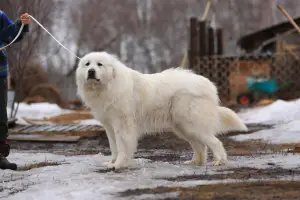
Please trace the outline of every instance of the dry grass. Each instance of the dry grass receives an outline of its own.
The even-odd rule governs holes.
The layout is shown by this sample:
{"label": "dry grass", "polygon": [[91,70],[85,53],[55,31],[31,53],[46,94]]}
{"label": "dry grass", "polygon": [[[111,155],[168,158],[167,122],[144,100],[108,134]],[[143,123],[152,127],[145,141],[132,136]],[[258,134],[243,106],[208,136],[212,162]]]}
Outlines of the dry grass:
{"label": "dry grass", "polygon": [[67,108],[67,106],[62,97],[60,91],[55,85],[48,83],[42,83],[44,84],[39,84],[35,86],[33,86],[29,92],[27,97],[29,97],[33,98],[37,96],[43,97],[43,98],[47,100],[47,102],[56,104],[62,108]]}
{"label": "dry grass", "polygon": [[289,149],[293,149],[295,145],[296,144],[273,144],[265,143],[264,141],[260,140],[237,141],[229,140],[231,139],[223,138],[222,141],[227,152],[229,156],[253,156],[266,153],[268,152],[271,153],[286,153],[288,148]]}
{"label": "dry grass", "polygon": [[24,71],[22,82],[18,82],[21,80],[18,80],[18,76],[17,74],[12,72],[10,75],[11,75],[11,83],[12,89],[16,89],[17,83],[19,83],[23,86],[22,90],[23,91],[18,94],[20,95],[16,97],[19,102],[24,100],[29,94],[32,89],[38,85],[48,83],[48,75],[47,73],[41,65],[37,63],[31,63],[26,66],[26,70]]}
{"label": "dry grass", "polygon": [[40,103],[47,102],[47,99],[43,98],[45,97],[39,96],[36,96],[32,97],[28,97],[24,99],[26,100],[22,101],[27,104]]}
{"label": "dry grass", "polygon": [[[179,181],[177,182],[192,180],[215,180],[234,179],[238,180],[259,179],[274,179],[286,176],[296,176],[300,175],[300,168],[290,169],[285,169],[278,167],[274,168],[260,169],[245,167],[240,167],[242,168],[237,168],[222,170],[218,170],[218,171],[223,173],[213,174],[200,174],[188,175],[180,176],[169,178],[162,178],[162,179],[170,181]],[[270,163],[268,164],[272,166],[276,164]]]}
{"label": "dry grass", "polygon": [[289,150],[288,152],[291,153],[300,153],[300,143],[296,144],[295,144],[294,148]]}
{"label": "dry grass", "polygon": [[57,166],[63,164],[61,163],[56,162],[44,161],[46,162],[41,162],[32,164],[28,164],[20,167],[18,167],[18,171],[27,171],[35,168],[39,168],[49,166]]}

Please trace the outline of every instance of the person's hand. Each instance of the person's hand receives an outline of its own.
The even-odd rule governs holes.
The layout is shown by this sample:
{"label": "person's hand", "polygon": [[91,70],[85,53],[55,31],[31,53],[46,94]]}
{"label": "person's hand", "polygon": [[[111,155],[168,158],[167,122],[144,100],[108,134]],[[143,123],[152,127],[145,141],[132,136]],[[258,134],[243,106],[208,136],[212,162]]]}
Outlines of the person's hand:
{"label": "person's hand", "polygon": [[21,15],[20,20],[21,18],[22,23],[25,24],[25,25],[30,23],[30,18],[28,14],[29,13],[24,13],[26,14]]}

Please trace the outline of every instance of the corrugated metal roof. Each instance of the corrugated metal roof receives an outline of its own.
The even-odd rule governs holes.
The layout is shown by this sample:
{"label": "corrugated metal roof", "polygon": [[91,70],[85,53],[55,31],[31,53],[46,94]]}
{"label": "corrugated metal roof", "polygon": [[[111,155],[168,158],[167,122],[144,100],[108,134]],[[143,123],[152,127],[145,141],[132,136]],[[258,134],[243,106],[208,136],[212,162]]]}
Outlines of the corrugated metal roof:
{"label": "corrugated metal roof", "polygon": [[16,125],[15,127],[9,130],[10,134],[54,134],[75,135],[94,135],[101,132],[105,132],[102,126],[94,125]]}

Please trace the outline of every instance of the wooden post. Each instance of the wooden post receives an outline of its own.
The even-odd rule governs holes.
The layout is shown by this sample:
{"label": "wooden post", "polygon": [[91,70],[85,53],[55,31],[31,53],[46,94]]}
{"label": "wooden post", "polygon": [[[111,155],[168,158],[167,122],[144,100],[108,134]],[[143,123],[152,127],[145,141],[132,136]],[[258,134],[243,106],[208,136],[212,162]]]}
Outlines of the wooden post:
{"label": "wooden post", "polygon": [[211,56],[215,55],[215,40],[214,29],[211,27],[209,27],[208,32],[208,55]]}
{"label": "wooden post", "polygon": [[197,54],[201,57],[202,57],[207,55],[207,32],[206,21],[199,21],[199,54]]}
{"label": "wooden post", "polygon": [[216,30],[217,36],[217,55],[222,55],[224,52],[223,37],[223,33],[222,28],[221,30],[220,28]]}
{"label": "wooden post", "polygon": [[[214,74],[215,78],[214,80],[219,88],[221,88],[220,95],[220,99],[224,100],[224,92],[225,94],[227,90],[230,90],[229,85],[229,79],[227,76],[222,76],[224,75],[222,74],[227,72],[223,70],[230,70],[226,67],[221,67],[227,62],[223,62],[226,61],[222,58],[217,56],[217,60],[215,64]],[[218,55],[222,55],[223,53],[223,36],[222,29],[218,28],[217,30],[216,28],[216,48],[217,46],[216,53]],[[223,78],[225,77],[225,81]]]}
{"label": "wooden post", "polygon": [[193,64],[195,59],[198,54],[199,51],[198,46],[198,33],[197,26],[198,26],[197,22],[197,18],[191,18],[190,21],[190,34],[189,51],[189,68],[191,69],[193,68]]}

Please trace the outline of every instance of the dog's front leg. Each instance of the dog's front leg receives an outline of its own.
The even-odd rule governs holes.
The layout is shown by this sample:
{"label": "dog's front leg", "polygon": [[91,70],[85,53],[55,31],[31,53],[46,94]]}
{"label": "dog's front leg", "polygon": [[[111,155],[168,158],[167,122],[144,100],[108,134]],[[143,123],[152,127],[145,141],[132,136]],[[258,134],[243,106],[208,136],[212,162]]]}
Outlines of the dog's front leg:
{"label": "dog's front leg", "polygon": [[106,134],[108,138],[110,148],[111,152],[111,161],[108,162],[103,165],[105,165],[110,168],[114,166],[113,165],[116,160],[118,154],[117,149],[115,134],[113,130],[110,126],[107,126],[103,125],[104,129],[106,130]]}
{"label": "dog's front leg", "polygon": [[118,169],[126,167],[128,162],[133,156],[137,148],[138,138],[138,133],[136,128],[134,124],[133,126],[132,123],[126,123],[119,129],[115,131],[115,135],[118,153],[117,158],[113,166],[114,169]]}

